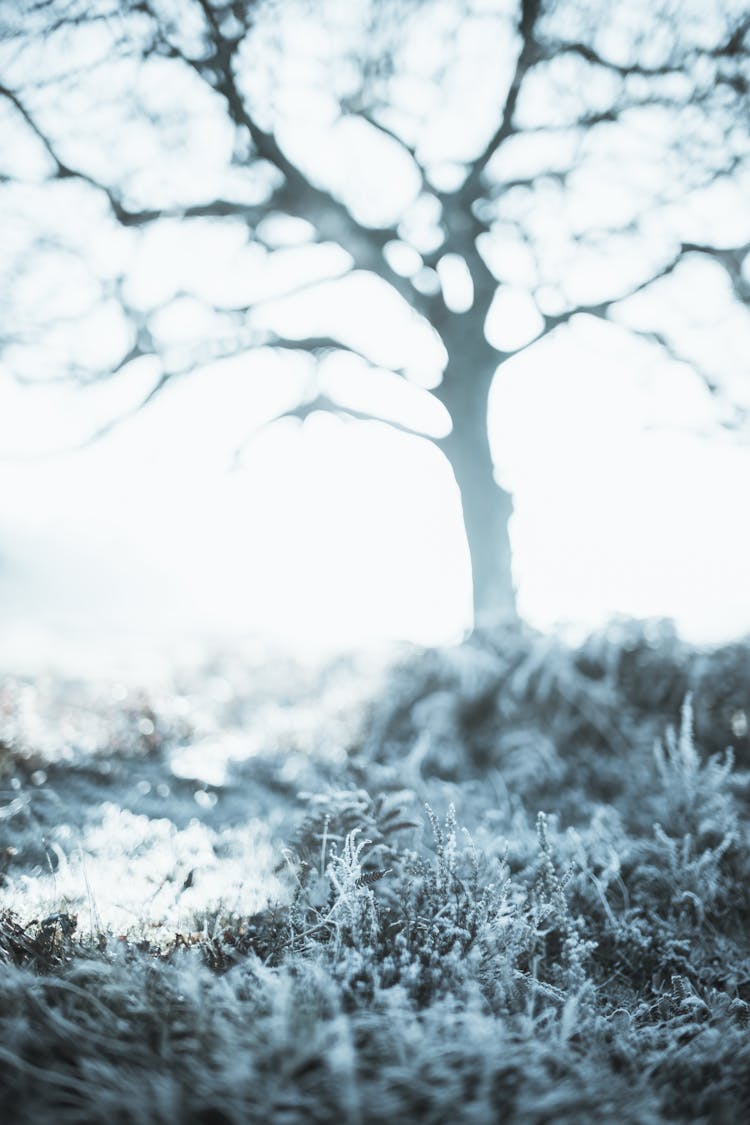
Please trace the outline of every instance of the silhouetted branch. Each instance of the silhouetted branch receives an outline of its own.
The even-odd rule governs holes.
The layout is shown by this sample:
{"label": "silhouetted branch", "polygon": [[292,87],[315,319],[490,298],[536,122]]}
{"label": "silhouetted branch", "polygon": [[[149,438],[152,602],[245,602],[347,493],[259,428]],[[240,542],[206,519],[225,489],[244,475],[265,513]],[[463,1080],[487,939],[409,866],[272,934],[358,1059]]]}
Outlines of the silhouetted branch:
{"label": "silhouetted branch", "polygon": [[214,54],[208,59],[192,59],[181,56],[225,101],[231,119],[236,127],[247,129],[258,156],[272,165],[283,175],[285,182],[276,195],[281,209],[311,222],[318,230],[322,240],[336,242],[349,253],[357,267],[380,275],[414,306],[420,306],[420,295],[409,282],[394,271],[388,264],[383,254],[386,244],[398,238],[396,228],[369,228],[359,223],[344,204],[329,192],[313,184],[285,153],[272,133],[261,128],[247,106],[236,84],[232,65],[237,43],[223,37],[208,0],[198,0],[209,24]]}
{"label": "silhouetted branch", "polygon": [[736,26],[725,41],[709,53],[715,57],[725,57],[734,58],[740,56],[749,49],[745,41],[750,33],[750,13],[739,20]]}
{"label": "silhouetted branch", "polygon": [[554,43],[545,50],[545,59],[550,60],[561,55],[576,55],[588,63],[605,69],[622,77],[635,75],[652,78],[684,73],[684,60],[652,67],[635,62],[630,62],[626,64],[618,64],[602,55],[590,45],[583,42],[569,42],[567,43]]}
{"label": "silhouetted branch", "polygon": [[[317,357],[328,352],[337,352],[351,355],[362,361],[370,367],[377,370],[383,370],[382,366],[376,363],[362,351],[351,345],[347,344],[332,336],[311,336],[298,338],[290,337],[285,337],[275,333],[263,333],[258,339],[255,346],[286,351],[307,353]],[[406,378],[406,369],[388,366],[387,370],[391,373]]]}
{"label": "silhouetted branch", "polygon": [[0,84],[0,95],[12,103],[34,135],[41,143],[55,166],[54,179],[59,180],[76,179],[103,193],[106,197],[114,216],[121,225],[128,228],[142,227],[164,218],[190,218],[239,216],[258,224],[266,216],[273,200],[256,205],[219,199],[202,204],[197,204],[184,207],[157,208],[133,210],[126,207],[116,192],[109,186],[80,169],[74,168],[60,158],[52,141],[40,127],[17,93]]}
{"label": "silhouetted branch", "polygon": [[189,368],[184,371],[163,371],[148,392],[134,405],[125,411],[121,411],[114,417],[95,430],[74,448],[81,449],[95,444],[119,428],[127,421],[137,416],[151,403],[156,399],[170,382],[179,375],[186,373],[193,368]]}
{"label": "silhouetted branch", "polygon": [[708,256],[720,263],[728,275],[734,293],[738,300],[745,304],[750,303],[750,274],[743,271],[743,263],[750,252],[750,241],[733,248],[718,248],[710,245],[689,242],[683,244],[681,249],[683,254],[696,253]]}
{"label": "silhouetted branch", "polygon": [[513,121],[522,85],[527,74],[541,58],[538,44],[535,37],[535,30],[540,11],[540,0],[522,0],[518,30],[521,37],[521,45],[497,129],[478,158],[472,163],[466,186],[475,192],[479,189],[482,174],[492,157],[505,140],[514,133]]}
{"label": "silhouetted branch", "polygon": [[319,393],[314,397],[286,410],[281,411],[263,423],[259,430],[278,421],[289,418],[304,421],[314,413],[329,413],[341,418],[363,422],[379,422],[410,436],[418,436],[430,441],[434,440],[427,430],[411,426],[375,411],[363,411],[340,404],[324,393]]}
{"label": "silhouetted branch", "polygon": [[750,243],[731,249],[718,249],[709,245],[684,242],[663,266],[634,287],[614,298],[588,304],[580,304],[558,314],[543,314],[545,334],[568,322],[577,315],[588,315],[607,319],[613,307],[622,303],[642,292],[658,281],[672,274],[687,255],[697,253],[711,258],[721,263],[727,273],[737,297],[745,304],[750,300],[750,285],[742,272],[742,260],[750,250]]}

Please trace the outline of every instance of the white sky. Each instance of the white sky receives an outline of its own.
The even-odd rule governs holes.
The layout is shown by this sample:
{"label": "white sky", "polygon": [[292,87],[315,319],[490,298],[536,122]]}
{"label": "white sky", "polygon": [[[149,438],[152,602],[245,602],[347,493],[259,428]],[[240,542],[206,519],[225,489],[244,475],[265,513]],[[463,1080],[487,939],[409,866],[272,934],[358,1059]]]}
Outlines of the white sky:
{"label": "white sky", "polygon": [[[48,636],[120,647],[154,637],[162,646],[199,634],[234,637],[257,633],[309,648],[393,637],[432,643],[456,638],[469,621],[469,575],[456,489],[449,468],[435,448],[376,423],[347,423],[325,416],[263,428],[243,448],[241,467],[230,470],[234,453],[251,432],[253,420],[275,409],[261,377],[246,378],[260,358],[183,378],[145,411],[84,451],[24,461],[13,458],[0,462],[0,604],[5,625],[3,653],[48,645]],[[613,613],[674,617],[685,634],[699,641],[721,640],[750,630],[749,535],[746,502],[750,449],[739,441],[700,434],[706,406],[700,386],[683,371],[634,375],[631,355],[596,354],[604,339],[588,340],[588,359],[578,336],[595,335],[583,325],[507,366],[493,391],[490,428],[499,475],[514,492],[516,507],[512,528],[521,611],[542,629],[561,621],[595,626]],[[2,436],[49,437],[61,418],[51,393],[20,391],[0,382]]]}

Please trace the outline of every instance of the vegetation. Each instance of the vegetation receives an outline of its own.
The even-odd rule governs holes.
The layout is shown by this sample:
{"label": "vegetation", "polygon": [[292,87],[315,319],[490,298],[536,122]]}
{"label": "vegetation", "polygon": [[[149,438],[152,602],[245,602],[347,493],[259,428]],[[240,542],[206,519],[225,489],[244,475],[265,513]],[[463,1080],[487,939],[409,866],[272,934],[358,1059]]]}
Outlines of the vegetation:
{"label": "vegetation", "polygon": [[[251,734],[268,670],[224,680],[232,689],[212,695],[205,670],[190,714],[174,706],[175,693],[113,710],[90,698],[87,707],[107,719],[73,761],[31,748],[19,701],[30,686],[5,682],[0,700],[3,776],[0,845],[6,848],[0,947],[0,1094],[7,1121],[162,1122],[328,1121],[723,1122],[744,1120],[750,1107],[750,949],[750,857],[746,645],[704,654],[682,645],[668,630],[622,625],[575,648],[519,630],[476,636],[458,649],[411,654],[392,669],[378,698],[345,721],[333,706],[344,665],[304,685],[285,668],[287,712],[316,695],[339,745],[333,752],[324,733],[289,729],[207,792],[198,820],[237,817],[232,795],[243,794],[247,818],[262,808],[282,808],[285,841],[274,853],[278,891],[266,905],[246,914],[215,900],[168,937],[135,921],[126,933],[85,923],[68,899],[38,918],[22,916],[24,881],[33,877],[33,834],[44,829],[52,849],[54,816],[80,827],[108,801],[124,801],[146,766],[174,787],[159,814],[182,818],[170,754],[191,744],[208,710],[226,731],[233,715]],[[74,777],[97,778],[99,806],[82,808]],[[291,777],[284,766],[301,755],[306,773]],[[736,755],[723,753],[733,727]],[[37,685],[36,714],[44,712],[43,690]]]}

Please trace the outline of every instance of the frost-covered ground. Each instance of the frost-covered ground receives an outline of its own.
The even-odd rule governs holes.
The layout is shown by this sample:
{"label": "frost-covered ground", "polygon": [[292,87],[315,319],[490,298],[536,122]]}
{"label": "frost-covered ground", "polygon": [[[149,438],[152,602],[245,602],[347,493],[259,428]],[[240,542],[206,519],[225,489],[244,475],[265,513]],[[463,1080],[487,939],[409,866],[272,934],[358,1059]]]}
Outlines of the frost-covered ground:
{"label": "frost-covered ground", "polygon": [[750,739],[750,647],[742,643],[704,654],[680,643],[666,627],[622,623],[574,648],[522,629],[483,634],[456,648],[343,658],[322,668],[253,654],[223,656],[147,684],[41,676],[0,679],[0,1104],[11,1122],[427,1122],[742,1121],[750,1116]]}

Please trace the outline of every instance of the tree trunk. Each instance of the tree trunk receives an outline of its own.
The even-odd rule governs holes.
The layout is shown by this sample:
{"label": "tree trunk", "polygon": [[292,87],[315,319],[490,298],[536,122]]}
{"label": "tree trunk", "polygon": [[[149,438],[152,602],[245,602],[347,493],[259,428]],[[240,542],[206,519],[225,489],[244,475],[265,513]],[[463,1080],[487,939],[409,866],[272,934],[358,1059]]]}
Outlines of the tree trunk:
{"label": "tree trunk", "polygon": [[471,360],[467,357],[461,365],[464,370],[453,370],[459,361],[450,361],[444,375],[443,383],[437,392],[451,414],[453,425],[452,433],[439,443],[450,463],[460,491],[465,531],[471,560],[473,591],[474,625],[484,625],[516,619],[517,615],[508,523],[512,512],[512,497],[496,483],[487,427],[487,405],[490,386],[497,362],[495,355],[494,362],[485,358],[481,370],[465,371]]}
{"label": "tree trunk", "polygon": [[465,261],[473,287],[473,303],[463,311],[451,311],[438,295],[430,319],[443,341],[449,358],[441,382],[434,392],[449,412],[453,427],[449,436],[438,443],[450,462],[460,491],[464,524],[471,562],[473,589],[474,626],[517,619],[509,529],[512,504],[511,495],[496,483],[487,427],[488,396],[496,370],[507,355],[494,349],[485,336],[485,324],[498,284],[479,251],[479,238],[486,229],[472,209],[473,197],[460,194],[443,199],[447,238],[443,251],[456,253]]}

